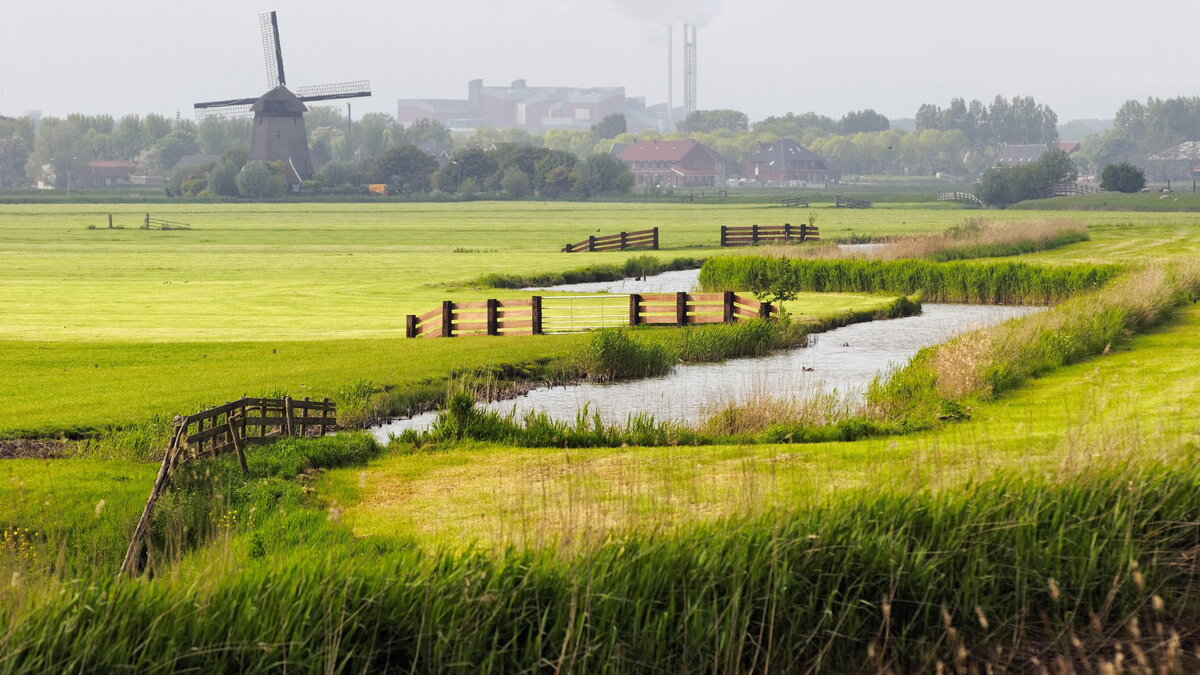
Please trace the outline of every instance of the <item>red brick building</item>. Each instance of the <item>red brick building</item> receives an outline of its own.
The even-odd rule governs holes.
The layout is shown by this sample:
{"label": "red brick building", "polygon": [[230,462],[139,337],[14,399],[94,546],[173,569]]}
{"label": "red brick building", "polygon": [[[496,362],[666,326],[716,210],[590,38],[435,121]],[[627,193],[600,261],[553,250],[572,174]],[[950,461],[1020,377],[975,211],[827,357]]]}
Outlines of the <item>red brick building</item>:
{"label": "red brick building", "polygon": [[789,139],[781,139],[771,143],[760,143],[747,159],[745,174],[746,179],[763,183],[792,184],[835,184],[840,182],[841,175],[839,171],[830,167],[824,159]]}
{"label": "red brick building", "polygon": [[645,141],[628,144],[617,153],[617,157],[629,165],[637,186],[715,187],[724,183],[726,176],[726,164],[723,157],[696,140],[676,140]]}

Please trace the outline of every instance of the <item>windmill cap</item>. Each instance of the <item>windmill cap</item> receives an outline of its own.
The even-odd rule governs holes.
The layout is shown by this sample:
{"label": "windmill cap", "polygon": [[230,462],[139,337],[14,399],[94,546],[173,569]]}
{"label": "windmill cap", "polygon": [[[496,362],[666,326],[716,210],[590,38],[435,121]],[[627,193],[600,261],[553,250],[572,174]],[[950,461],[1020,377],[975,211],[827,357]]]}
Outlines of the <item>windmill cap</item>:
{"label": "windmill cap", "polygon": [[261,112],[271,114],[299,114],[307,112],[307,108],[299,98],[285,87],[281,85],[276,87],[257,99],[252,105],[251,110],[256,113]]}

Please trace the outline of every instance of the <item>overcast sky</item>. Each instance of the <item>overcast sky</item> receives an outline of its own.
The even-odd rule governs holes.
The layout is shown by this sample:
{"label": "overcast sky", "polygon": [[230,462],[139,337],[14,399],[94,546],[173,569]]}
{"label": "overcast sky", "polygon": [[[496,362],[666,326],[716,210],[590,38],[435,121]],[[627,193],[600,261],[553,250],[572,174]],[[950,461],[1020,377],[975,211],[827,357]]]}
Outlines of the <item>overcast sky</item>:
{"label": "overcast sky", "polygon": [[[520,77],[534,85],[625,86],[627,96],[645,96],[650,104],[666,100],[665,21],[687,19],[699,23],[699,106],[742,109],[754,119],[790,111],[836,115],[870,106],[892,118],[911,117],[922,102],[945,104],[954,96],[989,100],[996,95],[1030,95],[1052,107],[1061,118],[1111,118],[1124,99],[1197,94],[1199,76],[1187,77],[1200,5],[1194,0],[1163,0],[1145,5],[1113,0],[866,0],[831,2],[782,0],[404,0],[395,3],[354,0],[262,0],[262,5],[236,0],[5,1],[0,13],[0,114],[17,115],[35,109],[54,116],[70,112],[191,114],[192,102],[259,95],[266,87],[257,13],[277,9],[289,86],[369,78],[375,96],[354,101],[354,115],[372,111],[395,112],[396,98],[465,98],[467,81],[480,76],[488,84],[505,84]],[[681,104],[682,76],[676,75],[676,103]]]}

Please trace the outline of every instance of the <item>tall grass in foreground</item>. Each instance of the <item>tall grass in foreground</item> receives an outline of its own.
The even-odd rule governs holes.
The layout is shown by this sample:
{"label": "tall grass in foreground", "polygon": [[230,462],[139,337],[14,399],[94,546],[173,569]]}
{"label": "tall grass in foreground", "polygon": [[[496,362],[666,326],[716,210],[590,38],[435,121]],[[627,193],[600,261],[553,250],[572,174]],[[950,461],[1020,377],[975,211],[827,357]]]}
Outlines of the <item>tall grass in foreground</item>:
{"label": "tall grass in foreground", "polygon": [[1086,265],[1041,266],[1018,262],[932,262],[924,260],[879,261],[854,259],[827,259],[793,260],[756,256],[725,256],[709,259],[701,270],[699,281],[705,291],[739,290],[780,287],[813,292],[855,292],[905,294],[920,293],[925,301],[1003,304],[1052,304],[1078,293],[1096,289],[1117,276],[1123,269],[1116,265]]}
{"label": "tall grass in foreground", "polygon": [[[1194,447],[1176,463],[1113,466],[1049,480],[1004,476],[954,491],[875,490],[840,494],[820,507],[687,526],[671,534],[627,533],[578,555],[541,551],[426,551],[398,539],[358,539],[318,508],[285,504],[290,514],[230,528],[228,570],[134,582],[109,578],[35,595],[23,606],[0,613],[0,671],[242,672],[286,669],[291,672],[437,671],[506,672],[929,672],[1038,671],[1041,666],[1060,672],[1193,672],[1199,662],[1196,544],[1200,539],[1200,488]],[[297,532],[298,512],[310,514]]]}

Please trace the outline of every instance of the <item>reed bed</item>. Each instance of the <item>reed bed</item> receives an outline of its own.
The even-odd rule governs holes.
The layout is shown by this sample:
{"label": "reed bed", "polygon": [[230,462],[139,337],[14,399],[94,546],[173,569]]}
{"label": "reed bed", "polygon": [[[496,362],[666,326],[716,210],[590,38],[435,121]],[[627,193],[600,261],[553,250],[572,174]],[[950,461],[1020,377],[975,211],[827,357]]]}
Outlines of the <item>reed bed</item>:
{"label": "reed bed", "polygon": [[878,240],[846,242],[880,244],[868,249],[843,249],[832,241],[816,246],[797,246],[773,245],[760,247],[755,251],[770,257],[810,259],[854,259],[877,260],[921,259],[939,262],[979,258],[1014,256],[1058,248],[1071,244],[1090,240],[1086,226],[1076,221],[1045,219],[1000,223],[978,218],[970,218],[963,223],[932,235],[897,235]]}
{"label": "reed bed", "polygon": [[925,301],[936,302],[1043,305],[1056,303],[1078,293],[1099,288],[1123,271],[1118,265],[1075,265],[1043,266],[1011,261],[997,262],[934,262],[923,260],[803,259],[793,260],[754,256],[729,256],[710,259],[701,270],[699,281],[704,291],[747,290],[766,292],[779,287],[800,291],[910,294],[919,293]]}

